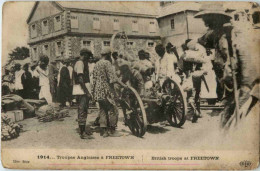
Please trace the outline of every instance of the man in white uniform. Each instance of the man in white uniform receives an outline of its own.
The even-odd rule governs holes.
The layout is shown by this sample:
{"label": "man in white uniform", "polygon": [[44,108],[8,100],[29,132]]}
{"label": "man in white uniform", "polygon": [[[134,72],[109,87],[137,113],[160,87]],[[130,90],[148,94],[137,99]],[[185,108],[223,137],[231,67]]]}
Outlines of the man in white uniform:
{"label": "man in white uniform", "polygon": [[23,87],[21,79],[22,75],[24,72],[25,71],[21,69],[21,65],[19,64],[15,64],[15,70],[16,68],[15,75],[15,84],[14,82],[15,86],[15,90],[16,94],[22,97],[23,97]]}
{"label": "man in white uniform", "polygon": [[37,66],[36,70],[39,74],[39,82],[40,88],[39,99],[44,99],[46,100],[48,104],[52,104],[52,96],[50,90],[49,76],[49,72],[48,68],[49,60],[48,56],[44,55],[40,57],[40,62],[39,66]]}
{"label": "man in white uniform", "polygon": [[93,56],[92,52],[87,49],[82,49],[80,52],[80,59],[75,63],[74,70],[74,80],[73,91],[73,95],[77,96],[78,100],[79,100],[78,111],[78,122],[80,133],[81,140],[82,139],[91,139],[91,132],[87,132],[85,129],[86,127],[87,111],[88,113],[89,101],[90,101],[92,97],[90,87],[89,66],[88,67],[89,59]]}
{"label": "man in white uniform", "polygon": [[173,58],[173,54],[169,54],[165,52],[165,47],[161,44],[160,44],[156,46],[155,49],[156,52],[160,58],[156,61],[155,65],[156,81],[160,81],[159,82],[162,87],[163,82],[168,78],[174,79],[175,77],[174,67],[174,63],[175,63],[177,58],[174,56]]}

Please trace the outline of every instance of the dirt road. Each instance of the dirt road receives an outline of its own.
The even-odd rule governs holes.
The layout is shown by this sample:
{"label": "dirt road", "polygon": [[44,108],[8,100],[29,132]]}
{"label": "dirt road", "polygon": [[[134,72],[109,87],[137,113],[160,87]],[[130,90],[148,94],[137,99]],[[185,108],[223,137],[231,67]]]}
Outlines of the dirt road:
{"label": "dirt road", "polygon": [[[139,138],[132,135],[128,127],[123,125],[122,111],[119,118],[118,129],[123,135],[122,137],[112,137],[104,138],[99,135],[98,128],[93,134],[94,139],[88,140],[80,139],[79,135],[77,132],[77,121],[76,123],[77,113],[75,109],[70,109],[70,117],[65,118],[64,121],[54,121],[45,123],[39,122],[37,118],[27,119],[19,123],[23,125],[23,131],[18,138],[8,141],[2,141],[2,148],[50,148],[89,149],[165,149],[208,149],[214,149],[218,148],[225,149],[225,146],[218,145],[223,143],[223,138],[219,133],[218,129],[219,123],[219,116],[215,113],[211,111],[203,110],[203,118],[199,119],[197,123],[192,123],[188,119],[182,128],[176,128],[169,126],[164,126],[157,124],[149,125],[146,133],[143,138]],[[98,110],[92,110],[88,116],[88,126],[92,125],[97,116]]]}

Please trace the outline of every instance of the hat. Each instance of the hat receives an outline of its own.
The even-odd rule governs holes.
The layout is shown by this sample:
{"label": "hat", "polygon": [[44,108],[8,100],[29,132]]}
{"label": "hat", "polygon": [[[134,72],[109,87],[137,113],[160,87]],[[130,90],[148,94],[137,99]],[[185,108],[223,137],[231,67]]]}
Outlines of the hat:
{"label": "hat", "polygon": [[60,57],[58,57],[53,59],[55,60],[53,61],[57,62],[61,62],[63,59]]}
{"label": "hat", "polygon": [[222,4],[216,3],[206,3],[202,5],[200,9],[200,12],[199,12],[193,17],[197,18],[201,18],[205,16],[211,16],[218,15],[223,16],[229,19],[233,18],[225,12],[225,9],[224,9]]}
{"label": "hat", "polygon": [[144,56],[146,52],[144,50],[140,50],[139,52],[138,50],[138,56]]}
{"label": "hat", "polygon": [[101,54],[101,55],[105,55],[111,53],[111,49],[109,47],[102,49]]}
{"label": "hat", "polygon": [[168,42],[166,46],[166,48],[171,48],[176,47],[170,42]]}
{"label": "hat", "polygon": [[71,59],[70,58],[66,58],[65,60],[64,58],[64,63],[70,63],[71,61]]}
{"label": "hat", "polygon": [[80,55],[83,56],[87,55],[92,56],[93,56],[93,53],[88,49],[86,48],[84,48],[80,50]]}

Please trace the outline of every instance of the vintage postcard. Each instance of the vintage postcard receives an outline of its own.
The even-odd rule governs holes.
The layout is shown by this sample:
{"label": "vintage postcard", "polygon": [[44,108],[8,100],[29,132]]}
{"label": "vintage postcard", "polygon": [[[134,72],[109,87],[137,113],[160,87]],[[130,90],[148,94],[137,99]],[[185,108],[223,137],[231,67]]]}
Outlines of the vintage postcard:
{"label": "vintage postcard", "polygon": [[2,50],[1,123],[1,160],[3,167],[13,169],[84,169],[159,170],[186,169],[199,170],[203,169],[236,170],[247,170],[256,169],[259,165],[259,136],[260,58],[260,8],[258,2],[214,2],[136,1],[12,1],[4,3],[2,14]]}

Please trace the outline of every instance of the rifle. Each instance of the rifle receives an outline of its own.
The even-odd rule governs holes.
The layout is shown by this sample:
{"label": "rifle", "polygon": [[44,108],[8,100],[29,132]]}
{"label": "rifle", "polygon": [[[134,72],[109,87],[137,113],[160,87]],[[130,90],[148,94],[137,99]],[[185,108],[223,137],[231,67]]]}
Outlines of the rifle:
{"label": "rifle", "polygon": [[203,76],[202,74],[201,79],[204,83],[207,90],[209,93],[209,88],[206,80],[204,74]]}
{"label": "rifle", "polygon": [[227,28],[226,29],[225,34],[226,32],[226,36],[228,43],[228,49],[227,60],[231,61],[230,62],[232,75],[233,82],[233,86],[235,103],[236,110],[235,108],[236,120],[236,125],[237,125],[239,118],[239,104],[238,95],[238,91],[237,87],[238,87],[237,83],[235,67],[234,60],[231,59],[237,59],[236,53],[235,50],[232,45],[232,35],[233,27],[232,25],[228,25],[223,27]]}

